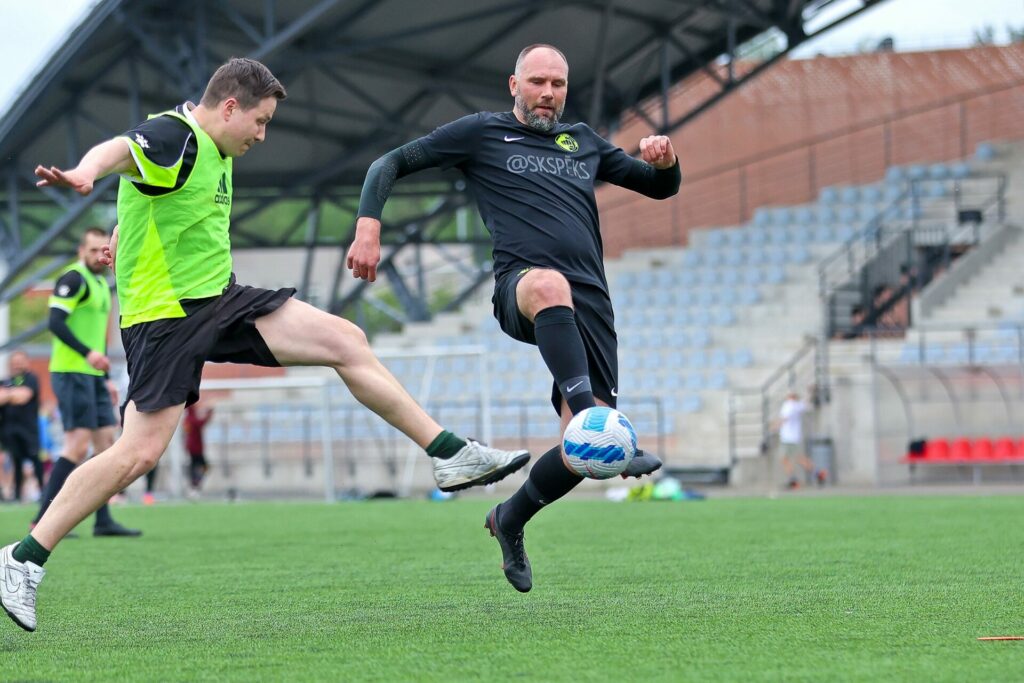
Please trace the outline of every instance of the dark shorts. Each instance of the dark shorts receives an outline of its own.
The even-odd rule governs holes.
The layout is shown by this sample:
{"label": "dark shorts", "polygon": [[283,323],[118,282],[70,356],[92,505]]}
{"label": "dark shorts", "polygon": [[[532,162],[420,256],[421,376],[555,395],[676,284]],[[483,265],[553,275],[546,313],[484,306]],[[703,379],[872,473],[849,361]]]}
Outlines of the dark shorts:
{"label": "dark shorts", "polygon": [[76,429],[87,429],[92,430],[115,425],[116,421],[111,400],[104,377],[78,373],[52,372],[51,377],[51,384],[57,400],[64,431],[66,432]]}
{"label": "dark shorts", "polygon": [[[617,337],[614,327],[614,316],[610,299],[607,293],[597,286],[571,282],[571,290],[576,322],[587,353],[590,378],[594,396],[614,408],[617,404],[618,369],[617,358]],[[497,278],[493,297],[494,315],[503,331],[516,340],[536,345],[533,323],[520,312],[516,298],[516,286],[526,271],[502,274]],[[561,414],[562,396],[557,383],[553,381],[551,400],[557,414]]]}
{"label": "dark shorts", "polygon": [[220,297],[181,301],[187,317],[140,323],[122,330],[122,339],[126,353],[129,378],[129,387],[124,402],[133,401],[138,412],[152,412],[171,406],[183,404],[190,405],[197,402],[203,366],[207,361],[247,364],[269,367],[280,366],[256,328],[255,321],[281,307],[296,291],[291,288],[272,290],[236,285],[234,275]]}

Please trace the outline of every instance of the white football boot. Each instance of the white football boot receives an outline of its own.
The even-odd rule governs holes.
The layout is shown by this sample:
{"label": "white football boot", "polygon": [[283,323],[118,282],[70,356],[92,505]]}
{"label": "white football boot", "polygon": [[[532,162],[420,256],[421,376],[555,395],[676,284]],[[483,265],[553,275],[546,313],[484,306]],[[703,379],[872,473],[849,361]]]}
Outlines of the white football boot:
{"label": "white football boot", "polygon": [[449,459],[433,458],[434,477],[439,489],[446,492],[456,491],[479,485],[491,484],[522,468],[531,458],[526,450],[505,451],[489,447],[471,439],[466,439],[467,444]]}
{"label": "white football boot", "polygon": [[34,631],[36,627],[36,594],[38,586],[46,573],[44,568],[31,562],[19,562],[13,558],[12,552],[18,544],[14,543],[0,549],[0,601],[4,610],[13,621],[26,631]]}

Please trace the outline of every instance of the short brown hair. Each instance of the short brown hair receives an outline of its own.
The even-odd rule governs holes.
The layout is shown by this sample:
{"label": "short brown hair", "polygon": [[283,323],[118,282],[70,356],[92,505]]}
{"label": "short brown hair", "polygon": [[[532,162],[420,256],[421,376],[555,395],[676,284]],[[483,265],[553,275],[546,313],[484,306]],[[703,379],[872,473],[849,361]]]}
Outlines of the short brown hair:
{"label": "short brown hair", "polygon": [[87,238],[91,235],[102,237],[107,237],[108,235],[107,231],[102,228],[95,226],[93,226],[86,229],[82,234],[80,241],[80,245],[85,245]]}
{"label": "short brown hair", "polygon": [[521,50],[516,60],[514,73],[518,75],[519,74],[521,65],[526,56],[531,52],[537,49],[544,48],[552,50],[562,57],[568,67],[568,61],[563,52],[556,47],[550,44],[540,43],[528,45]]}
{"label": "short brown hair", "polygon": [[242,109],[252,109],[262,100],[268,97],[274,97],[279,100],[285,99],[287,94],[283,86],[267,67],[259,61],[247,58],[233,58],[218,68],[209,81],[201,101],[204,106],[213,107],[229,97],[235,97]]}

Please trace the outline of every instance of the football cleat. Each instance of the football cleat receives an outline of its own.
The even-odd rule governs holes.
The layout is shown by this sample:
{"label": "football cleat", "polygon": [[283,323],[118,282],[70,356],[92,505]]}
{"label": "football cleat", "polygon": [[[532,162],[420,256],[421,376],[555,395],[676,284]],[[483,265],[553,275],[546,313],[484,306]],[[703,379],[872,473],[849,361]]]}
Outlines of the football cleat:
{"label": "football cleat", "polygon": [[501,480],[524,466],[531,458],[526,450],[506,451],[492,448],[468,438],[466,445],[450,458],[433,458],[434,477],[439,489],[446,492],[462,490],[473,486],[491,484]]}
{"label": "football cleat", "polygon": [[518,534],[509,534],[503,531],[498,522],[500,503],[489,512],[485,521],[485,528],[489,530],[491,536],[496,538],[501,548],[503,557],[502,568],[509,583],[519,592],[528,592],[532,587],[532,569],[524,547],[524,534],[521,530]]}
{"label": "football cleat", "polygon": [[639,449],[635,452],[634,456],[621,475],[623,478],[632,477],[638,478],[644,475],[651,474],[661,468],[663,464],[661,460],[655,454]]}
{"label": "football cleat", "polygon": [[8,615],[18,626],[27,631],[34,631],[36,627],[36,589],[46,573],[44,568],[31,562],[19,562],[13,558],[13,552],[18,544],[15,543],[0,549],[0,602]]}

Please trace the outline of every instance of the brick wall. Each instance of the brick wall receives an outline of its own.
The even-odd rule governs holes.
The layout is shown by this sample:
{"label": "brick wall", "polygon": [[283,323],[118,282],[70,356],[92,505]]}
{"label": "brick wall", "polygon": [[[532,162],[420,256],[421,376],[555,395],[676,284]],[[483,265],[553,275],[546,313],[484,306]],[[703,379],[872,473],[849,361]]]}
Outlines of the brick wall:
{"label": "brick wall", "polygon": [[[684,180],[679,196],[659,203],[611,186],[597,191],[607,255],[616,256],[625,248],[685,244],[689,228],[734,225],[747,221],[758,206],[795,204],[810,201],[825,186],[879,181],[887,166],[952,160],[970,155],[979,141],[1024,138],[1024,45],[1017,45],[931,52],[874,54],[781,62],[672,135],[673,143],[681,158]],[[676,87],[670,103],[670,120],[686,112],[715,90],[710,78],[702,74]],[[612,140],[629,151],[652,130],[640,117],[633,117],[624,121]],[[660,120],[660,111],[654,103],[647,112],[653,120]]]}

